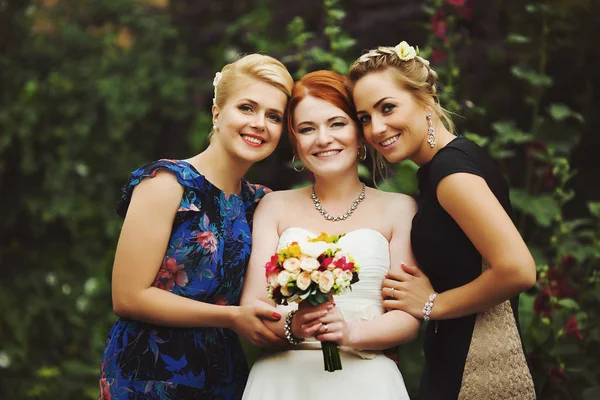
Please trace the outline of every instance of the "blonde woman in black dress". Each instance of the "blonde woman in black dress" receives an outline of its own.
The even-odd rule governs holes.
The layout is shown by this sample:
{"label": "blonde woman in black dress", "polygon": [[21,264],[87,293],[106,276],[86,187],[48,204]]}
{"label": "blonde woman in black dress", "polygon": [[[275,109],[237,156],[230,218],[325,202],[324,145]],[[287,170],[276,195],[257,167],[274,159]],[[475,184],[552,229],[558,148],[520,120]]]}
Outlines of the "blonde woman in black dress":
{"label": "blonde woman in black dress", "polygon": [[453,124],[439,104],[435,88],[437,75],[426,60],[418,56],[414,48],[403,42],[395,47],[380,47],[364,54],[354,62],[349,72],[357,113],[366,139],[380,156],[392,164],[409,158],[418,165],[419,209],[412,222],[411,241],[413,252],[419,266],[394,266],[382,287],[386,309],[402,310],[420,319],[431,320],[426,329],[424,346],[425,363],[420,389],[420,399],[535,399],[534,386],[525,358],[520,336],[517,311],[519,294],[533,286],[536,278],[535,264],[527,247],[512,221],[508,186],[495,162],[478,146],[465,138],[453,135]]}

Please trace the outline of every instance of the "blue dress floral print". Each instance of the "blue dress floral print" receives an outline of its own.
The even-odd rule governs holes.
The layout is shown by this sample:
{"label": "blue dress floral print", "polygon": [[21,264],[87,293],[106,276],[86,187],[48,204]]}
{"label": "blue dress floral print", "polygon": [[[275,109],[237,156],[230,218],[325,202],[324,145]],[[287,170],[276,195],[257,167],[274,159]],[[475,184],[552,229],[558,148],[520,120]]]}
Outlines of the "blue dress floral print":
{"label": "blue dress floral print", "polygon": [[[159,170],[169,171],[176,176],[184,191],[163,262],[154,281],[154,286],[181,296],[208,303],[223,305],[239,305],[243,278],[250,255],[252,217],[257,203],[269,189],[242,181],[242,192],[238,195],[227,195],[208,181],[190,164],[184,161],[160,160],[144,166],[133,172],[130,180],[124,188],[118,211],[121,216],[125,216],[134,187],[144,178],[153,178]],[[199,328],[177,328],[154,325],[133,320],[119,319],[112,328],[107,341],[102,362],[100,381],[101,399],[197,399],[227,400],[241,398],[248,373],[247,365],[238,336],[229,329],[205,327]]]}

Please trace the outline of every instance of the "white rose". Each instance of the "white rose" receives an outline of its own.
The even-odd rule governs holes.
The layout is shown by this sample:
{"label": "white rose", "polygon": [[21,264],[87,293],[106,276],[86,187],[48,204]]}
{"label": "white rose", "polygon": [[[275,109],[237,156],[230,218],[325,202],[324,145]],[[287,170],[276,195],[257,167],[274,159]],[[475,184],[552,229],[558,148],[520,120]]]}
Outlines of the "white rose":
{"label": "white rose", "polygon": [[275,288],[280,286],[278,280],[278,274],[274,273],[272,274],[270,274],[267,279],[267,282],[270,287]]}
{"label": "white rose", "polygon": [[311,257],[316,259],[330,247],[330,244],[325,242],[320,241],[318,242],[307,242],[300,244],[301,252]]}
{"label": "white rose", "polygon": [[403,41],[400,43],[394,48],[396,53],[401,60],[406,61],[413,59],[416,55],[416,51],[413,46],[408,45],[407,41]]}
{"label": "white rose", "polygon": [[296,285],[299,289],[304,291],[305,290],[309,287],[312,282],[311,280],[311,276],[309,272],[304,271],[298,275],[298,277],[296,281]]}
{"label": "white rose", "polygon": [[311,277],[312,281],[318,284],[320,278],[321,272],[317,270],[313,271],[312,270]]}
{"label": "white rose", "polygon": [[300,260],[297,258],[288,258],[290,259],[286,259],[283,263],[283,268],[291,273],[295,273],[299,272],[300,268]]}
{"label": "white rose", "polygon": [[213,86],[217,86],[222,77],[222,73],[221,72],[217,72],[213,80]]}
{"label": "white rose", "polygon": [[310,272],[319,268],[320,264],[318,260],[314,258],[308,257],[301,257],[300,261],[300,265],[301,269],[305,271]]}
{"label": "white rose", "polygon": [[347,262],[349,258],[347,253],[342,251],[340,251],[336,253],[334,257],[334,261],[337,261],[343,257],[347,258],[346,259]]}
{"label": "white rose", "polygon": [[353,276],[353,272],[351,271],[345,270],[347,271],[344,271],[345,278],[349,283],[352,280]]}
{"label": "white rose", "polygon": [[337,268],[332,271],[333,275],[336,280],[343,277],[344,273],[343,269]]}
{"label": "white rose", "polygon": [[289,281],[290,281],[291,277],[289,272],[284,270],[285,271],[282,271],[278,274],[277,279],[278,283],[283,287],[286,286]]}
{"label": "white rose", "polygon": [[341,276],[335,280],[335,284],[340,288],[346,288],[348,285],[346,280]]}
{"label": "white rose", "polygon": [[329,292],[333,286],[334,282],[334,278],[332,272],[328,270],[322,272],[319,281],[319,288],[322,293],[329,293]]}

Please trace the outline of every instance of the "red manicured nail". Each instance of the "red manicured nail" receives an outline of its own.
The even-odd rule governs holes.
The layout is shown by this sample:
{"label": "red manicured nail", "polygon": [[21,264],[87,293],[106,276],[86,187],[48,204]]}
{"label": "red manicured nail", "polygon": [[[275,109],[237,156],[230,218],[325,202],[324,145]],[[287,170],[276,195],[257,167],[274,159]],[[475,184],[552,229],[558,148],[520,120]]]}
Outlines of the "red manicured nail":
{"label": "red manicured nail", "polygon": [[279,320],[281,317],[282,316],[278,313],[274,312],[272,315],[275,319]]}

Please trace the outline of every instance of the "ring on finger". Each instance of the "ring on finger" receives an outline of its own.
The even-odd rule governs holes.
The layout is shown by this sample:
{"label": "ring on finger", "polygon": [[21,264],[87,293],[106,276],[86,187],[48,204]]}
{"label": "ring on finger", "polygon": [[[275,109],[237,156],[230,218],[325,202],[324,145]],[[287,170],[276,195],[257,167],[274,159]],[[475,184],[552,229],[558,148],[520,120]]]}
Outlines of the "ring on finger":
{"label": "ring on finger", "polygon": [[323,324],[323,328],[325,333],[329,332],[328,331],[328,326],[327,324]]}
{"label": "ring on finger", "polygon": [[390,293],[390,297],[393,298],[395,298],[394,294],[395,290],[395,288],[392,288]]}

